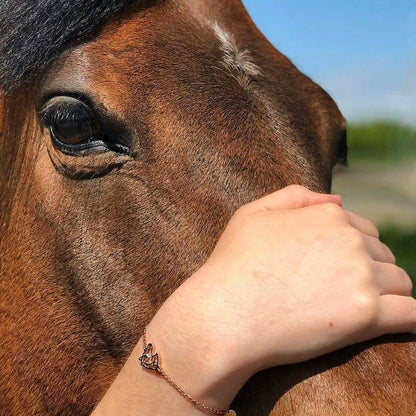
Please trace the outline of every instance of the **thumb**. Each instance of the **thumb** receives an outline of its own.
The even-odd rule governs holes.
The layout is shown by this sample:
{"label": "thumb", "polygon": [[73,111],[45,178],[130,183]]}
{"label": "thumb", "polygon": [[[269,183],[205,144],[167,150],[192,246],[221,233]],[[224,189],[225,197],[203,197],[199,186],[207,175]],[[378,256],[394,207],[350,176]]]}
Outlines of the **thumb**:
{"label": "thumb", "polygon": [[325,194],[313,192],[302,186],[298,185],[291,185],[267,195],[259,199],[249,203],[244,206],[244,211],[247,213],[269,210],[277,210],[301,208],[313,205],[327,203],[331,203],[342,206],[342,199],[340,195]]}

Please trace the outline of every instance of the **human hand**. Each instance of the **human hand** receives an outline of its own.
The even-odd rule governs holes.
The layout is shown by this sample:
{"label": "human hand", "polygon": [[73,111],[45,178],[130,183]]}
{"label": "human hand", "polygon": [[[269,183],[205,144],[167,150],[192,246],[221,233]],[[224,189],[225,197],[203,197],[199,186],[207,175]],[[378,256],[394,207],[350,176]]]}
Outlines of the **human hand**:
{"label": "human hand", "polygon": [[[297,186],[291,186],[248,204],[239,209],[231,219],[206,264],[181,286],[162,307],[150,325],[149,332],[167,356],[165,361],[176,374],[176,379],[198,395],[224,405],[251,375],[264,368],[307,360],[351,344],[393,332],[416,332],[416,301],[411,296],[412,284],[407,274],[394,264],[395,260],[390,250],[379,241],[377,228],[369,221],[340,207],[340,200],[335,196],[316,194]],[[172,361],[179,352],[182,357],[189,357],[190,368]],[[201,373],[205,380],[216,380],[206,390],[202,391]],[[206,358],[203,366],[201,357],[195,360],[197,354]],[[175,351],[175,342],[181,346],[180,351]],[[197,372],[192,383],[192,369]]]}

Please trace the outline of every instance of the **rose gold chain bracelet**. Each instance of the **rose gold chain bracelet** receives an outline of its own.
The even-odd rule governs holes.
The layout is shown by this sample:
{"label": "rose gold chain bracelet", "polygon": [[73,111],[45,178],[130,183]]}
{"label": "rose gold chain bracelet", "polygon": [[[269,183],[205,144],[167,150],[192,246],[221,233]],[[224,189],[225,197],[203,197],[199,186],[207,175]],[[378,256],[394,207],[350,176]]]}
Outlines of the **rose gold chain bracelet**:
{"label": "rose gold chain bracelet", "polygon": [[190,402],[197,408],[203,412],[218,416],[237,416],[235,412],[231,409],[225,410],[220,410],[206,405],[194,398],[188,393],[179,386],[167,375],[165,371],[160,368],[159,363],[159,357],[158,353],[153,354],[153,346],[151,343],[147,343],[146,338],[146,327],[143,334],[143,343],[144,349],[142,354],[139,358],[140,363],[145,369],[153,371],[160,375],[174,388],[185,398]]}

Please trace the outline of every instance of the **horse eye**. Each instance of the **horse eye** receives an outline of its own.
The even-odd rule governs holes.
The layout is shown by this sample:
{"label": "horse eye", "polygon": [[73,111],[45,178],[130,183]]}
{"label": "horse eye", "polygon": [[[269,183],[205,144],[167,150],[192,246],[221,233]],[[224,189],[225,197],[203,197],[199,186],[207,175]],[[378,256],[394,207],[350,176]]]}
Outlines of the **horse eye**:
{"label": "horse eye", "polygon": [[73,151],[78,147],[82,146],[82,150],[104,143],[100,139],[100,124],[97,118],[87,104],[77,99],[70,97],[55,97],[48,101],[39,114],[40,119],[43,125],[49,129],[51,137],[55,144],[60,150],[64,150],[66,146]]}
{"label": "horse eye", "polygon": [[79,106],[67,112],[57,113],[55,117],[52,119],[49,127],[54,136],[63,143],[72,144],[78,144],[93,138],[99,134],[100,128],[98,122],[86,108]]}
{"label": "horse eye", "polygon": [[110,151],[125,155],[130,155],[130,148],[125,130],[118,124],[103,116],[99,117],[87,103],[78,99],[68,96],[55,96],[47,101],[39,113],[39,118],[42,125],[49,129],[51,141],[56,149],[65,154],[73,156],[85,156],[89,154],[97,154]]}

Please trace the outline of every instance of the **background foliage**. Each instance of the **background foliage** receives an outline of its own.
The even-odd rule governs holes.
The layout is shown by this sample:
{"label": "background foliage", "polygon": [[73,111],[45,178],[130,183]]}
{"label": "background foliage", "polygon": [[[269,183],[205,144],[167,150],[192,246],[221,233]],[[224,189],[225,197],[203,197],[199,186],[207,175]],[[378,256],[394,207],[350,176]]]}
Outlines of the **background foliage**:
{"label": "background foliage", "polygon": [[372,219],[379,227],[381,240],[391,248],[397,259],[397,263],[407,271],[413,279],[415,284],[414,295],[416,295],[416,129],[410,125],[387,120],[376,120],[367,122],[352,123],[348,128],[348,132],[349,162],[347,167],[337,167],[334,172],[333,192],[341,193],[344,198],[344,205],[348,208]]}
{"label": "background foliage", "polygon": [[363,161],[392,162],[402,162],[416,157],[416,129],[409,125],[404,125],[391,121],[379,120],[381,121],[367,122],[352,124],[348,129],[348,134],[349,156],[352,161],[363,159]]}

